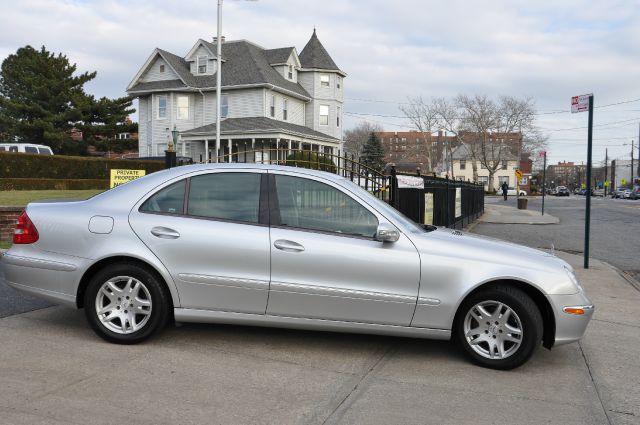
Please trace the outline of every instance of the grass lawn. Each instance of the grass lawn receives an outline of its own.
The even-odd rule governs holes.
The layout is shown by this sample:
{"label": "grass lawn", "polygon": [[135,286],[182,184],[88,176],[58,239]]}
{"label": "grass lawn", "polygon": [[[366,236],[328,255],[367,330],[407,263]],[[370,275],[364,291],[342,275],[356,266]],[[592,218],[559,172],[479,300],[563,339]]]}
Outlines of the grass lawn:
{"label": "grass lawn", "polygon": [[0,249],[9,249],[12,244],[12,242],[8,241],[0,241]]}
{"label": "grass lawn", "polygon": [[0,191],[0,206],[25,206],[30,202],[38,200],[51,199],[86,199],[94,195],[103,191],[104,190],[34,190],[32,191]]}

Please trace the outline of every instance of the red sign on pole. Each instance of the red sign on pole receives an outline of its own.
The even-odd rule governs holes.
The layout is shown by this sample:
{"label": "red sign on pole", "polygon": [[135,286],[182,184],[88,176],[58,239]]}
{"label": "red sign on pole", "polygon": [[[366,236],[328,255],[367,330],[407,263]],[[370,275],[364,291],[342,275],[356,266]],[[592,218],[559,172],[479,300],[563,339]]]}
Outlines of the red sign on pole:
{"label": "red sign on pole", "polygon": [[584,94],[586,95],[573,96],[571,99],[571,112],[573,113],[584,112],[589,110],[589,99],[593,94]]}

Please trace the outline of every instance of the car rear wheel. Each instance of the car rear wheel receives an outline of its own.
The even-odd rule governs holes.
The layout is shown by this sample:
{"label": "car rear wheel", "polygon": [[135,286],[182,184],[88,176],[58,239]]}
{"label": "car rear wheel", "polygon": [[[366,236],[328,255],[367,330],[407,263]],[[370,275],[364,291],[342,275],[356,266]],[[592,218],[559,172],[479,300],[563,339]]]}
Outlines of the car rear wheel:
{"label": "car rear wheel", "polygon": [[99,336],[110,342],[125,344],[132,344],[140,342],[148,338],[166,325],[168,316],[168,296],[163,286],[156,276],[145,268],[135,264],[122,263],[109,266],[95,274],[86,289],[84,302],[85,314],[90,325]]}
{"label": "car rear wheel", "polygon": [[503,370],[512,369],[522,365],[529,359],[541,342],[543,331],[543,321],[539,309],[528,295],[519,289],[504,285],[500,285],[480,291],[466,299],[461,306],[456,321],[454,332],[455,340],[472,362],[485,367]]}

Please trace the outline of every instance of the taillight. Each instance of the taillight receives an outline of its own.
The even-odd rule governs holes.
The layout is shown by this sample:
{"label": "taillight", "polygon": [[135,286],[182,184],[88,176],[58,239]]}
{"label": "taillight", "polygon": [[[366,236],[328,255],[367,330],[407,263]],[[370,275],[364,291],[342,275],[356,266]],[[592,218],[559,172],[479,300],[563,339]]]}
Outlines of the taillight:
{"label": "taillight", "polygon": [[28,244],[35,243],[39,238],[38,232],[35,226],[26,213],[26,211],[23,211],[17,220],[17,224],[14,231],[13,240],[13,244]]}

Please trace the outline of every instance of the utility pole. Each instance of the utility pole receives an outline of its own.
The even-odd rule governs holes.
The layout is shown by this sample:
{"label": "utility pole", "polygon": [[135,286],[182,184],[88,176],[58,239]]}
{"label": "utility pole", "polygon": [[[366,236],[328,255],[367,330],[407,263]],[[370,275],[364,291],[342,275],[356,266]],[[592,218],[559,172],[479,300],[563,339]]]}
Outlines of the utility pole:
{"label": "utility pole", "polygon": [[542,189],[543,193],[542,198],[542,215],[544,215],[545,198],[546,192],[546,164],[547,156],[546,151],[547,150],[543,151],[544,158],[543,163],[543,182]]}
{"label": "utility pole", "polygon": [[216,45],[217,49],[216,90],[216,142],[215,163],[219,162],[218,158],[220,146],[220,137],[221,115],[221,73],[222,69],[221,52],[221,41],[222,5],[223,0],[218,0],[217,9],[217,34]]}
{"label": "utility pole", "polygon": [[588,100],[589,109],[588,112],[588,136],[586,182],[587,181],[586,203],[585,220],[584,254],[584,268],[589,269],[589,250],[590,228],[591,190],[592,148],[593,120],[593,105],[594,97],[591,93]]}
{"label": "utility pole", "polygon": [[605,149],[605,166],[604,185],[604,196],[606,199],[607,194],[607,190],[608,164],[608,149],[609,148]]}
{"label": "utility pole", "polygon": [[634,183],[634,140],[632,140],[632,142],[631,147],[632,145],[631,154],[631,188],[633,191]]}

